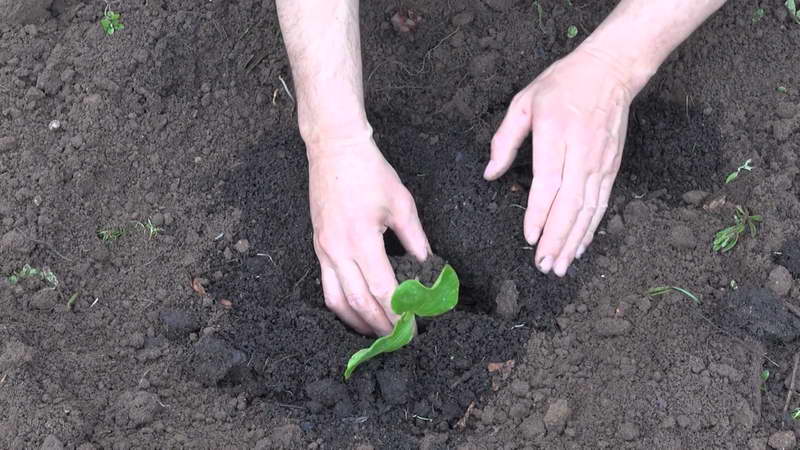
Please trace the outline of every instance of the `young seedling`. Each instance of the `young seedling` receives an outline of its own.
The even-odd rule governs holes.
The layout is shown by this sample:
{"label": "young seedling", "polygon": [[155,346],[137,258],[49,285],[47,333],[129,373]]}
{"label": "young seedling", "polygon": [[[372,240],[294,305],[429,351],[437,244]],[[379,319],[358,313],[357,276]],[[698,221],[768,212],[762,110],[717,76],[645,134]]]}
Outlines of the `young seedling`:
{"label": "young seedling", "polygon": [[51,286],[51,289],[55,289],[58,286],[59,282],[55,274],[46,267],[41,269],[32,267],[28,264],[25,264],[21,269],[13,273],[7,277],[8,282],[13,285],[27,278],[40,278]]}
{"label": "young seedling", "polygon": [[160,232],[164,230],[156,226],[152,223],[151,219],[147,219],[147,223],[136,222],[137,226],[141,227],[148,235],[149,238],[151,239],[156,236]]}
{"label": "young seedling", "polygon": [[568,39],[571,39],[577,36],[578,32],[578,28],[574,25],[570,25],[567,30],[566,35]]}
{"label": "young seedling", "polygon": [[121,18],[121,14],[110,10],[107,6],[103,16],[100,21],[101,26],[107,35],[112,35],[116,32],[120,30],[124,29],[124,25],[120,22]]}
{"label": "young seedling", "polygon": [[109,242],[114,241],[125,235],[126,231],[123,227],[114,227],[110,228],[97,230],[97,234],[98,238],[105,242]]}
{"label": "young seedling", "polygon": [[671,291],[675,291],[680,293],[687,297],[697,304],[701,304],[700,298],[688,290],[687,289],[675,286],[661,286],[652,288],[647,291],[647,295],[652,296],[657,296],[665,294]]}
{"label": "young seedling", "polygon": [[799,12],[796,0],[786,0],[785,5],[794,21],[800,24],[800,10]]}
{"label": "young seedling", "polygon": [[762,222],[762,216],[758,215],[750,215],[747,209],[737,205],[734,216],[735,224],[717,232],[713,241],[712,246],[713,251],[718,252],[726,252],[732,249],[738,243],[740,236],[749,230],[751,237],[755,237],[757,230],[756,223]]}
{"label": "young seedling", "polygon": [[800,408],[795,408],[790,414],[793,419],[796,420],[800,420]]}
{"label": "young seedling", "polygon": [[345,380],[349,379],[355,369],[361,364],[382,353],[392,352],[401,348],[411,342],[415,331],[415,316],[431,317],[443,314],[453,309],[458,302],[459,288],[459,280],[455,271],[450,265],[445,265],[432,287],[426,287],[416,280],[406,280],[398,286],[393,294],[391,301],[392,310],[401,316],[390,335],[379,338],[369,347],[361,350],[352,355],[347,364],[344,374]]}
{"label": "young seedling", "polygon": [[759,22],[765,15],[765,10],[762,8],[756,8],[753,15],[752,22],[755,23]]}
{"label": "young seedling", "polygon": [[80,293],[76,292],[68,299],[67,306],[68,311],[72,311],[79,294]]}
{"label": "young seedling", "polygon": [[768,380],[770,376],[770,372],[768,369],[764,369],[760,374],[760,378],[762,381],[760,388],[762,391],[766,391],[766,383]]}
{"label": "young seedling", "polygon": [[739,175],[742,170],[751,171],[754,167],[749,164],[753,160],[749,159],[746,161],[733,172],[732,172],[726,177],[725,184],[728,184],[738,178]]}

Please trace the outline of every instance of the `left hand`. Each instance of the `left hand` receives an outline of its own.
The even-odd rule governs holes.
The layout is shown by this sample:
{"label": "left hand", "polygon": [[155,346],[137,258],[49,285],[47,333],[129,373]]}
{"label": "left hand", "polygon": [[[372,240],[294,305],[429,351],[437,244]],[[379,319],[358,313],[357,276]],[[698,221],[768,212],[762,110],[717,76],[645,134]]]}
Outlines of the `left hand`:
{"label": "left hand", "polygon": [[484,179],[494,180],[503,175],[511,165],[523,140],[533,132],[533,179],[524,220],[524,236],[531,245],[537,244],[535,263],[541,272],[547,273],[552,269],[557,276],[564,276],[575,257],[579,258],[589,245],[607,208],[611,190],[620,166],[630,105],[636,93],[625,68],[614,63],[611,57],[603,52],[580,47],[553,64],[513,98],[503,121],[491,141],[491,159],[484,172]]}

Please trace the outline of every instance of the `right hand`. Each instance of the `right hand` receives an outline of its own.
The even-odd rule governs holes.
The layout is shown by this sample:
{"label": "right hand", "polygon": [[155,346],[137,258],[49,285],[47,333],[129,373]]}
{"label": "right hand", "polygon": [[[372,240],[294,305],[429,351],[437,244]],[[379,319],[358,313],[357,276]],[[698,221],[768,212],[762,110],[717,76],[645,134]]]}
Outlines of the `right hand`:
{"label": "right hand", "polygon": [[400,318],[391,310],[391,297],[398,283],[384,247],[383,234],[388,227],[394,231],[408,252],[421,261],[425,260],[431,251],[419,219],[414,200],[393,169],[384,158],[370,135],[361,137],[314,143],[308,148],[309,160],[309,198],[314,237],[314,248],[320,263],[325,304],[341,319],[361,334],[386,335],[392,332],[393,324]]}

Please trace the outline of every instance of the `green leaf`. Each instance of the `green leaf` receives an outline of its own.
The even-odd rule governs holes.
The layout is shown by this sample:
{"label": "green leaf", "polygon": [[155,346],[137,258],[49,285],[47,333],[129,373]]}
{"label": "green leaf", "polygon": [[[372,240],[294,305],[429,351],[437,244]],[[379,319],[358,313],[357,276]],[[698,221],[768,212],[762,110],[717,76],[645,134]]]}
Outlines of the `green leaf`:
{"label": "green leaf", "polygon": [[578,30],[576,26],[572,25],[570,25],[567,30],[567,38],[571,39],[577,36],[578,32]]}
{"label": "green leaf", "polygon": [[398,314],[412,313],[424,317],[438,316],[451,310],[457,305],[459,293],[459,280],[453,268],[449,264],[444,266],[438,278],[431,288],[427,288],[416,280],[407,280],[400,284],[393,294],[391,303],[393,311]]}
{"label": "green leaf", "polygon": [[766,369],[761,372],[760,377],[763,381],[767,381],[770,376],[770,371]]}
{"label": "green leaf", "polygon": [[754,12],[752,20],[753,24],[761,20],[765,15],[765,10],[762,8],[756,8]]}
{"label": "green leaf", "polygon": [[349,379],[355,369],[361,364],[370,359],[382,353],[386,353],[394,351],[406,345],[412,340],[414,333],[414,314],[410,312],[402,313],[401,319],[396,323],[393,331],[390,335],[379,338],[368,348],[360,350],[351,356],[348,362],[344,375],[345,379]]}
{"label": "green leaf", "polygon": [[733,181],[738,177],[739,173],[738,171],[735,171],[731,173],[726,177],[725,184],[728,184]]}

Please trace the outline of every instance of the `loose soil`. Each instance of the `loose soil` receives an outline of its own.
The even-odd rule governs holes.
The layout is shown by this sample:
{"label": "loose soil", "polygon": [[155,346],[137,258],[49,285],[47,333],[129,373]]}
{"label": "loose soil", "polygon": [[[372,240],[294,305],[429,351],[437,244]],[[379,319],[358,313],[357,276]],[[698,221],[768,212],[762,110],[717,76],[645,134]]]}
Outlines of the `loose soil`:
{"label": "loose soil", "polygon": [[[494,184],[481,180],[490,138],[513,95],[547,66],[570,51],[603,20],[615,2],[541,0],[541,17],[534,3],[505,0],[362,2],[365,93],[378,144],[413,194],[437,258],[420,267],[405,256],[395,237],[386,238],[399,278],[431,279],[446,259],[463,280],[461,303],[452,314],[419,321],[419,334],[408,348],[369,361],[346,383],[341,376],[348,356],[371,341],[350,331],[324,308],[308,213],[305,150],[296,130],[294,105],[280,80],[292,83],[272,1],[151,0],[117,5],[126,29],[107,37],[98,24],[104,1],[32,1],[25,13],[3,1],[15,23],[0,24],[0,272],[6,276],[26,265],[53,270],[57,288],[36,277],[13,285],[0,277],[0,445],[4,448],[581,448],[764,448],[792,444],[800,427],[787,413],[800,406],[799,381],[793,380],[800,322],[799,177],[800,82],[795,54],[800,31],[779,2],[762,3],[766,16],[753,21],[751,6],[730,2],[671,56],[633,105],[623,166],[596,243],[563,280],[537,273],[520,231],[532,164],[524,151],[510,173]],[[710,249],[715,231],[730,225],[736,204],[764,217],[755,237],[745,235],[731,252],[719,255]],[[413,32],[396,32],[389,19],[410,9],[421,18]],[[661,284],[686,288],[701,298],[700,305],[677,292],[651,298],[644,292]],[[726,186],[724,177],[749,158],[756,168]],[[122,237],[103,242],[97,231],[123,229]],[[570,24],[581,30],[575,39],[565,37]],[[147,222],[163,230],[149,237]]]}

